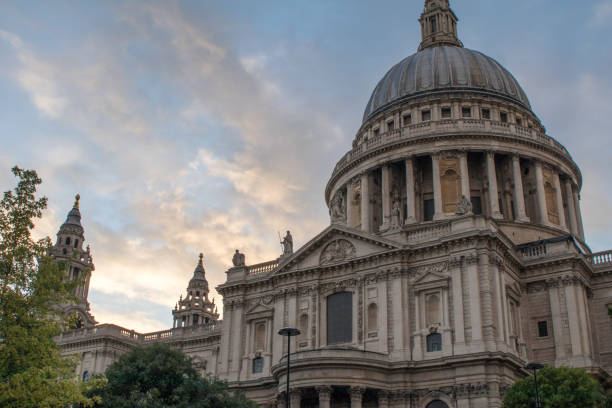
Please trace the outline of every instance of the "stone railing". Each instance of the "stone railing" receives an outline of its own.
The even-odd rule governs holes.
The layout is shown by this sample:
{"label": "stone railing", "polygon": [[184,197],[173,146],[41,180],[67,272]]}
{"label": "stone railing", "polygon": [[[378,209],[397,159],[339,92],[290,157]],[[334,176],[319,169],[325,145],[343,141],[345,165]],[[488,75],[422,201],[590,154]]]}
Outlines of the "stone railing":
{"label": "stone railing", "polygon": [[113,324],[103,324],[90,328],[72,330],[61,333],[58,337],[59,343],[65,343],[75,341],[81,338],[104,337],[113,337],[122,339],[139,344],[155,341],[161,341],[173,338],[199,334],[197,335],[220,333],[222,326],[222,322],[215,322],[206,324],[184,327],[175,328],[161,331],[141,334]]}
{"label": "stone railing", "polygon": [[609,251],[605,251],[591,254],[588,257],[589,261],[595,266],[597,267],[604,266],[612,266],[612,250],[607,250]]}
{"label": "stone railing", "polygon": [[478,133],[486,133],[511,136],[531,140],[547,145],[565,155],[571,157],[565,147],[551,137],[533,128],[524,127],[514,124],[495,121],[478,119],[444,119],[444,120],[424,122],[410,125],[379,134],[364,140],[340,159],[334,170],[334,174],[347,164],[376,148],[402,140],[426,136],[434,136],[440,134],[447,134],[471,132]]}
{"label": "stone railing", "polygon": [[524,258],[538,258],[546,255],[547,253],[547,248],[546,244],[542,244],[540,245],[521,248],[519,250],[520,255]]}
{"label": "stone railing", "polygon": [[438,238],[442,236],[447,235],[451,232],[451,226],[450,222],[444,222],[442,223],[437,223],[429,225],[410,226],[404,228],[408,242],[420,242]]}
{"label": "stone railing", "polygon": [[279,263],[278,259],[266,262],[247,266],[247,275],[252,276],[256,275],[260,275],[271,271],[278,267]]}

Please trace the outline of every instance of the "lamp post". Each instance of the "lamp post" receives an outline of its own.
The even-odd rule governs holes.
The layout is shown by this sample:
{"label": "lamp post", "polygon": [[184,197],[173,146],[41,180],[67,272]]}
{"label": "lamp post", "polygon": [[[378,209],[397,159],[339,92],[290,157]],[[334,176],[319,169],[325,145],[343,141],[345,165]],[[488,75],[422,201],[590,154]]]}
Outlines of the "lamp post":
{"label": "lamp post", "polygon": [[533,362],[529,363],[524,367],[525,369],[533,371],[534,377],[535,392],[536,396],[536,401],[535,408],[542,408],[541,401],[539,394],[537,378],[537,370],[538,370],[544,367],[544,365],[540,363],[536,362]]}
{"label": "lamp post", "polygon": [[290,327],[286,327],[279,330],[278,334],[283,335],[281,336],[286,336],[288,340],[287,345],[287,363],[286,386],[285,407],[290,408],[289,390],[290,388],[289,382],[290,376],[290,352],[291,336],[296,336],[301,333],[299,329]]}

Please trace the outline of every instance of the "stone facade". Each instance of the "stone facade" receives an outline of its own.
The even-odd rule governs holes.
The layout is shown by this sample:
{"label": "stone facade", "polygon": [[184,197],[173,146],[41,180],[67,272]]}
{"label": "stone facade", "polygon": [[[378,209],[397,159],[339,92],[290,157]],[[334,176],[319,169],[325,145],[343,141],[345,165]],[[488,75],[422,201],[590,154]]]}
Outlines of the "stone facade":
{"label": "stone facade", "polygon": [[612,327],[607,309],[612,303],[612,251],[592,254],[585,242],[580,207],[581,172],[565,148],[548,134],[531,108],[526,96],[512,75],[489,57],[464,48],[457,36],[457,19],[446,0],[427,0],[420,20],[424,36],[418,53],[395,66],[375,89],[350,151],[337,163],[326,189],[331,225],[296,251],[286,249],[278,259],[250,266],[237,250],[225,283],[216,288],[223,297],[224,320],[220,322],[209,297],[201,258],[184,301],[182,297],[173,312],[175,328],[143,335],[112,325],[94,325],[63,333],[58,341],[65,353],[83,355],[79,375],[102,372],[116,357],[134,346],[163,341],[179,348],[202,364],[206,372],[222,378],[265,407],[284,407],[286,338],[277,334],[281,327],[296,326],[302,334],[292,339],[291,407],[429,407],[499,407],[505,390],[517,379],[527,374],[523,367],[529,361],[585,367],[608,388],[612,366]]}

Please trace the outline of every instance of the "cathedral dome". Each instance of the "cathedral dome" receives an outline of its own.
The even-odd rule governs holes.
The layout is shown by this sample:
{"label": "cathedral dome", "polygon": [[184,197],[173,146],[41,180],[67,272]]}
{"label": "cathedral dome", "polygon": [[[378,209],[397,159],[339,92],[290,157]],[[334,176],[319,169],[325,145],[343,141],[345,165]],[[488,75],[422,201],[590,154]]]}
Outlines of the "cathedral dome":
{"label": "cathedral dome", "polygon": [[404,59],[389,70],[375,88],[364,112],[363,123],[379,112],[397,103],[404,102],[409,99],[438,91],[447,92],[458,91],[462,92],[469,91],[501,97],[517,103],[530,110],[530,103],[525,93],[513,75],[495,60],[479,52],[464,48],[459,45],[429,47]]}

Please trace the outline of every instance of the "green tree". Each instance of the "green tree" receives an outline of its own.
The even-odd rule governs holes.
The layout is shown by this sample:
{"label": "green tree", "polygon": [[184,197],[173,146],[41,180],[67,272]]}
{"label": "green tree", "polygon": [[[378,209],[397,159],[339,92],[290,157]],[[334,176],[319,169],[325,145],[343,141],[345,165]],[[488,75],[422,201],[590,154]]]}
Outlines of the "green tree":
{"label": "green tree", "polygon": [[93,401],[82,394],[89,387],[96,386],[95,382],[84,385],[75,378],[74,370],[78,362],[76,358],[63,358],[53,338],[66,323],[55,306],[74,299],[71,294],[77,282],[64,281],[65,267],[53,261],[47,254],[50,247],[50,238],[35,242],[31,237],[34,221],[40,217],[47,204],[47,198],[35,198],[36,188],[42,182],[34,170],[23,170],[16,167],[11,170],[20,181],[14,190],[5,192],[0,203],[0,406],[9,408],[46,407],[65,407],[71,404],[93,405]]}
{"label": "green tree", "polygon": [[[579,368],[561,367],[557,368],[546,366],[537,372],[538,388],[543,408],[579,408],[596,407],[604,401],[598,381],[594,379],[583,369]],[[528,408],[535,407],[535,390],[534,379],[531,375],[516,382],[505,394],[503,401],[503,408]]]}
{"label": "green tree", "polygon": [[229,392],[225,383],[209,376],[203,378],[191,359],[178,350],[163,344],[154,344],[147,347],[138,347],[123,355],[106,370],[107,385],[103,388],[93,391],[91,395],[99,395],[102,400],[101,407],[116,408],[163,408],[255,408],[255,404],[245,398],[242,394]]}

